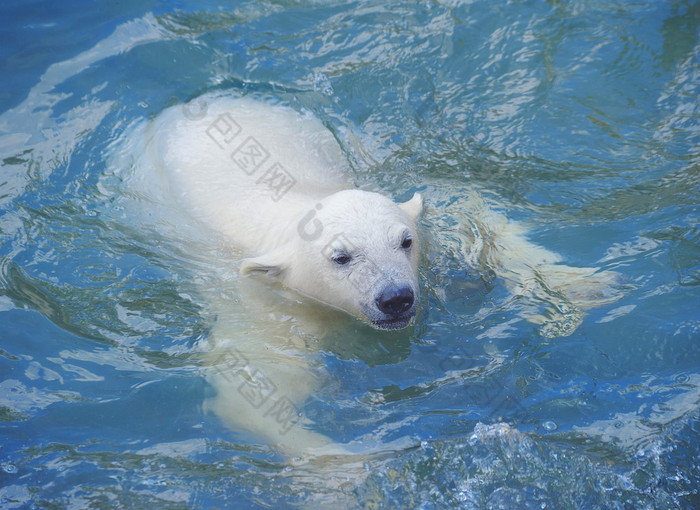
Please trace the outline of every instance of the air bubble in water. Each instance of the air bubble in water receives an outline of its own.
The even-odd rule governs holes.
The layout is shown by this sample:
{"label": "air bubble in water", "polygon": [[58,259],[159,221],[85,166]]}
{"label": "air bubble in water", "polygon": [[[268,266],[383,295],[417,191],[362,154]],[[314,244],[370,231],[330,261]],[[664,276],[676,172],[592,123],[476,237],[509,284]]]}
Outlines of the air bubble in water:
{"label": "air bubble in water", "polygon": [[11,463],[7,463],[2,465],[2,470],[6,473],[10,474],[14,474],[18,472],[18,470],[17,466]]}
{"label": "air bubble in water", "polygon": [[333,89],[329,77],[323,73],[319,72],[314,74],[313,79],[313,86],[315,91],[320,91],[325,95],[329,96],[333,95]]}
{"label": "air bubble in water", "polygon": [[551,432],[557,430],[558,426],[555,422],[551,421],[547,421],[542,424],[542,426],[546,431]]}

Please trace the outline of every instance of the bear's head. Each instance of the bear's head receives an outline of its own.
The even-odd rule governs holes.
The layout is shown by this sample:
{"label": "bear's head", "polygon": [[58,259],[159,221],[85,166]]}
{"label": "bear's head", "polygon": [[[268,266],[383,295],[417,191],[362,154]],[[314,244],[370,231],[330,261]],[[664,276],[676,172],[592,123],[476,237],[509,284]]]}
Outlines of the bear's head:
{"label": "bear's head", "polygon": [[422,197],[416,193],[410,201],[398,204],[380,194],[356,190],[344,190],[331,195],[321,200],[294,220],[292,230],[275,249],[258,257],[244,260],[240,270],[244,274],[263,273],[280,281],[289,288],[361,319],[378,329],[398,329],[406,327],[416,312],[419,293],[418,270],[418,241],[416,221],[422,210]]}

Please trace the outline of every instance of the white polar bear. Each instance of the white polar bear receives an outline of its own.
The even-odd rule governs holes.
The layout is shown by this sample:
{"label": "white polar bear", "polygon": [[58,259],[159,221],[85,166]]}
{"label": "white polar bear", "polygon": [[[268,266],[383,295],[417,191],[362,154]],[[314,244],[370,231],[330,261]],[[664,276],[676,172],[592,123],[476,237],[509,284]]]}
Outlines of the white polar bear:
{"label": "white polar bear", "polygon": [[339,451],[325,435],[315,433],[300,411],[305,400],[323,381],[323,371],[313,370],[313,349],[305,345],[308,338],[322,336],[329,315],[317,306],[299,304],[293,312],[280,313],[280,308],[292,309],[303,296],[340,310],[382,331],[407,327],[416,313],[419,296],[418,265],[419,249],[416,221],[423,207],[420,194],[399,205],[380,194],[353,189],[347,181],[348,164],[332,134],[315,118],[269,100],[209,95],[189,104],[168,108],[144,129],[137,129],[131,138],[138,154],[135,165],[142,176],[136,187],[163,187],[173,202],[225,241],[226,246],[240,257],[240,274],[258,276],[296,293],[288,303],[275,302],[274,285],[266,291],[254,282],[235,281],[236,299],[227,300],[226,281],[200,289],[216,320],[210,335],[209,379],[218,393],[207,405],[234,429],[247,432],[272,443],[291,455]]}
{"label": "white polar bear", "polygon": [[241,274],[264,274],[280,281],[284,286],[362,319],[378,329],[404,328],[415,314],[419,289],[417,273],[418,247],[415,221],[422,208],[422,198],[417,194],[408,202],[397,204],[380,194],[350,189],[345,179],[346,163],[335,140],[316,118],[300,115],[291,109],[248,98],[210,97],[200,99],[203,110],[194,115],[186,108],[172,108],[161,115],[152,128],[155,135],[152,148],[167,177],[173,197],[197,218],[220,232],[233,247],[248,256],[241,264]]}
{"label": "white polar bear", "polygon": [[[420,194],[400,205],[379,194],[354,189],[347,180],[348,163],[332,135],[317,119],[267,99],[208,94],[186,105],[171,107],[145,126],[132,130],[125,151],[135,154],[136,192],[161,205],[161,225],[176,208],[197,220],[200,238],[219,237],[234,256],[213,257],[202,245],[204,267],[214,276],[200,279],[200,291],[214,318],[205,360],[210,381],[217,393],[207,404],[229,427],[269,442],[291,456],[319,455],[366,448],[366,438],[341,446],[317,431],[303,413],[304,402],[327,382],[315,356],[319,342],[332,326],[327,307],[318,307],[318,302],[343,311],[380,330],[405,328],[415,316],[419,298],[417,221],[423,206]],[[558,295],[575,311],[560,307],[549,317],[528,317],[542,324],[544,336],[568,335],[582,320],[575,301],[583,308],[603,304],[587,297],[609,286],[611,273],[560,266],[558,256],[527,241],[522,228],[514,224],[474,190],[464,190],[463,197],[455,200],[432,221],[438,227],[442,215],[452,216],[451,227],[437,228],[435,244],[443,249],[460,252],[465,264],[485,265],[506,281],[515,295]],[[236,278],[227,267],[237,263],[241,274],[266,278]],[[180,227],[173,219],[175,237]]]}

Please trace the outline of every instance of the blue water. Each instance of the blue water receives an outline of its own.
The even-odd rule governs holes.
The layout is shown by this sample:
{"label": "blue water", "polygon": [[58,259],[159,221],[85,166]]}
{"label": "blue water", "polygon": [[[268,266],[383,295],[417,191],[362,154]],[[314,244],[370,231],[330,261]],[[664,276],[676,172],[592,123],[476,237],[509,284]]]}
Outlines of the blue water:
{"label": "blue water", "polygon": [[[700,56],[700,6],[690,1],[453,1],[416,3],[267,1],[263,2],[61,2],[9,0],[0,9],[0,508],[240,508],[336,505],[375,508],[700,508]],[[545,310],[549,302],[521,303],[509,296],[502,281],[463,265],[445,246],[429,245],[422,264],[424,307],[414,328],[370,342],[353,342],[350,332],[323,345],[322,360],[336,386],[316,396],[305,411],[323,432],[345,442],[377,429],[415,438],[421,446],[365,460],[360,478],[290,464],[273,449],[227,429],[201,406],[210,394],[195,347],[212,325],[193,289],[197,263],[133,221],[115,193],[101,186],[109,172],[106,155],[136,122],[205,92],[222,89],[270,94],[315,113],[335,134],[351,162],[359,186],[399,197],[418,188],[428,203],[424,229],[445,228],[450,203],[467,187],[477,187],[499,202],[510,217],[531,225],[531,240],[562,255],[567,264],[603,268],[621,274],[622,299],[589,311],[573,335],[549,339],[521,317],[523,305]]]}

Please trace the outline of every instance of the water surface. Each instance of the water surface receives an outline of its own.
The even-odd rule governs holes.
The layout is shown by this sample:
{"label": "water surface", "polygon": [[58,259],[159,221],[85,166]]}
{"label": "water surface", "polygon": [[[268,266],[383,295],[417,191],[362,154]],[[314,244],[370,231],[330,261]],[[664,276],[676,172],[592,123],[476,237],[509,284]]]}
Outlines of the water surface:
{"label": "water surface", "polygon": [[[700,7],[687,1],[476,1],[470,2],[197,2],[4,2],[0,10],[0,322],[0,507],[92,507],[137,508],[282,507],[340,501],[350,505],[392,508],[700,508],[700,235],[698,231],[700,184]],[[400,198],[420,189],[429,204],[423,227],[451,232],[450,206],[470,189],[479,189],[531,229],[531,238],[576,266],[600,267],[622,275],[624,297],[588,312],[573,335],[549,339],[522,317],[523,309],[546,310],[553,302],[514,300],[499,279],[464,266],[450,244],[428,243],[422,267],[424,306],[414,328],[380,338],[353,324],[322,346],[320,358],[334,383],[303,410],[339,442],[380,431],[387,440],[410,436],[421,446],[320,475],[310,466],[291,466],[273,449],[226,428],[201,406],[210,393],[197,351],[213,322],[195,288],[209,264],[160,233],[174,227],[161,218],[145,228],[125,202],[107,157],[135,124],[205,92],[224,89],[269,94],[314,113],[333,131],[352,165],[356,185]]]}

